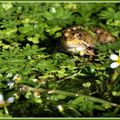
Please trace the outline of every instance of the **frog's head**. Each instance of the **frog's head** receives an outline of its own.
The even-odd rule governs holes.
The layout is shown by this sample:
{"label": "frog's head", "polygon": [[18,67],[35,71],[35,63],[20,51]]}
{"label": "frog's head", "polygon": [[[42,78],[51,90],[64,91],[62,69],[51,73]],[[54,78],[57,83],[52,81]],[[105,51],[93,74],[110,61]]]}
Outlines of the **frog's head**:
{"label": "frog's head", "polygon": [[83,36],[82,38],[82,32],[78,31],[66,31],[65,29],[64,34],[64,38],[63,36],[64,45],[65,43],[67,47],[68,46],[72,47],[73,46],[74,47],[80,45],[84,44],[83,43],[83,38],[82,40]]}
{"label": "frog's head", "polygon": [[80,53],[81,55],[88,54],[93,50],[89,50],[87,49],[91,47],[91,49],[94,45],[93,37],[90,35],[89,34],[89,33],[84,30],[77,27],[78,28],[74,27],[70,27],[72,28],[67,28],[67,29],[63,31],[63,38],[61,42],[65,49],[69,52],[73,53],[77,54],[75,53]]}

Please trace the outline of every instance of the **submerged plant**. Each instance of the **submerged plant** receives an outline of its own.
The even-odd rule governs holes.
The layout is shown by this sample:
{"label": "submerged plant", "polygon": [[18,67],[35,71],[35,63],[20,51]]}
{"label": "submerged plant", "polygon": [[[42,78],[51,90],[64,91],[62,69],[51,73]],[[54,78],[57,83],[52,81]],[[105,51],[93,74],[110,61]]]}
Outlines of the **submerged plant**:
{"label": "submerged plant", "polygon": [[[120,95],[120,89],[119,80],[120,76],[119,72],[120,66],[120,55],[115,54],[120,48],[120,37],[119,39],[120,29],[119,23],[120,17],[120,10],[117,4],[111,3],[108,4],[98,3],[87,4],[83,3],[78,4],[74,3],[29,3],[25,4],[21,3],[11,3],[7,4],[1,3],[0,6],[0,76],[0,92],[1,90],[0,99],[0,117],[9,115],[13,117],[98,117],[102,116],[103,117],[110,116],[114,117],[120,116],[120,107],[119,103]],[[85,56],[71,55],[59,49],[59,42],[63,36],[62,31],[69,27],[74,25],[78,25],[82,26],[86,29],[94,27],[100,27],[108,31],[117,38],[114,43],[110,43],[106,45],[100,44],[96,44],[94,49],[95,55],[91,58]]]}

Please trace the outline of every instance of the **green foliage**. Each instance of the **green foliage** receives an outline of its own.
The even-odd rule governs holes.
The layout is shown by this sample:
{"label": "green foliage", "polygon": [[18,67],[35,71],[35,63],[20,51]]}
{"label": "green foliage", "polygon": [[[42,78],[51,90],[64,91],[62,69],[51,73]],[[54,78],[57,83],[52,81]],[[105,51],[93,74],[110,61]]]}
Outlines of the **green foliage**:
{"label": "green foliage", "polygon": [[[0,117],[71,117],[93,117],[120,116],[120,107],[119,102],[120,96],[120,92],[119,77],[120,79],[119,68],[115,70],[110,68],[111,61],[109,56],[114,53],[118,54],[120,47],[120,40],[119,36],[120,32],[120,8],[117,4],[111,3],[113,4],[94,3],[90,4],[56,3],[29,3],[25,4],[21,3],[1,3],[0,6],[0,71],[0,91],[4,96],[6,98],[12,96],[16,99],[14,102],[6,106],[1,107],[1,102],[0,105]],[[103,28],[111,32],[116,38],[116,43],[110,43],[105,45],[99,44],[96,45],[95,50],[97,54],[93,59],[86,57],[82,57],[75,55],[70,55],[66,53],[59,52],[56,48],[62,36],[62,30],[73,25],[81,25],[88,29],[94,26],[98,26]]]}

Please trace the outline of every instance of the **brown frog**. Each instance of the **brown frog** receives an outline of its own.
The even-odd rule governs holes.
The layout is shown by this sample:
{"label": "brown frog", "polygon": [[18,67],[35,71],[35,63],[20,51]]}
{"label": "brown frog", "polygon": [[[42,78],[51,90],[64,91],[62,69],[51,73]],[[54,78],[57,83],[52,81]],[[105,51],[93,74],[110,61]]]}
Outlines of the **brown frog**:
{"label": "brown frog", "polygon": [[63,31],[63,39],[61,40],[62,50],[63,48],[65,52],[66,51],[72,54],[80,54],[80,56],[86,55],[93,56],[95,55],[94,50],[94,48],[97,42],[101,42],[99,43],[104,44],[111,42],[114,42],[115,41],[115,37],[112,34],[101,28],[92,28],[91,31],[89,31],[84,28],[80,26],[73,26],[68,28]]}

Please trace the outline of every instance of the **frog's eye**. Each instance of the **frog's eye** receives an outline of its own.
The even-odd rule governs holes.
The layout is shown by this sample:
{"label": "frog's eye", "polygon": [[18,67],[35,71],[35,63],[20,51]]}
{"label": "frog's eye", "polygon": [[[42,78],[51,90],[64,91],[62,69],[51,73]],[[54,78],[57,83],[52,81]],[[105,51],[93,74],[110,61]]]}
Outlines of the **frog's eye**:
{"label": "frog's eye", "polygon": [[77,36],[80,40],[82,36],[82,34],[81,33],[77,33]]}

